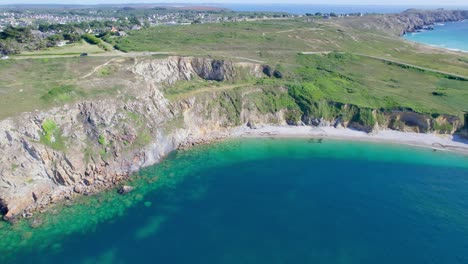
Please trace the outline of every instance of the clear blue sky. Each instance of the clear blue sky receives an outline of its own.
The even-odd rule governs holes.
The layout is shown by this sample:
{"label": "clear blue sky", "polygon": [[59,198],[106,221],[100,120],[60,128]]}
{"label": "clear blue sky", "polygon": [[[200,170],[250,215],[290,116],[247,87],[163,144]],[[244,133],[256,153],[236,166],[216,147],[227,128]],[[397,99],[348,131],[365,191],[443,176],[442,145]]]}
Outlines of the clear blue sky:
{"label": "clear blue sky", "polygon": [[[128,3],[237,3],[260,4],[285,3],[285,0],[230,0],[226,1],[214,0],[165,0],[108,0],[32,0],[0,0],[0,4],[20,4],[24,3],[35,4],[47,3],[64,4],[97,4]],[[411,5],[432,6],[430,5],[439,6],[468,6],[468,0],[327,0],[292,0],[286,2],[289,4],[338,4],[347,5],[356,4],[379,5]]]}

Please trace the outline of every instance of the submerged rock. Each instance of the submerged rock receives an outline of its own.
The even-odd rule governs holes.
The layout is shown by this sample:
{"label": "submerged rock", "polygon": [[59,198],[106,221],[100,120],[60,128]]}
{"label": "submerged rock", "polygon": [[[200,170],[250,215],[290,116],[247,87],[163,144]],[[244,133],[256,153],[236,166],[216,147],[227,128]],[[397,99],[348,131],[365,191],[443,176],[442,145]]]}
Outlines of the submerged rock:
{"label": "submerged rock", "polygon": [[134,187],[125,185],[123,186],[122,187],[118,189],[118,193],[124,195],[122,194],[126,194],[134,190]]}

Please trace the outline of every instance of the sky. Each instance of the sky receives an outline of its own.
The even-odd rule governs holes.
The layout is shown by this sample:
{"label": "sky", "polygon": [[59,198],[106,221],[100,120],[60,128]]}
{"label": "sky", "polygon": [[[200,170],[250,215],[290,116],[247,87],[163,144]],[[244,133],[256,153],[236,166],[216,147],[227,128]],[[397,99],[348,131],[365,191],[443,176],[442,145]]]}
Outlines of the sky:
{"label": "sky", "polygon": [[[225,3],[269,4],[275,3],[276,4],[286,3],[284,0],[230,0],[226,1],[216,0],[0,0],[0,4],[22,4],[26,3],[31,4],[41,4],[45,3],[52,4],[104,4],[127,3],[216,3],[220,4]],[[354,4],[367,5],[403,5],[414,6],[418,5],[425,6],[437,5],[450,6],[468,6],[468,0],[291,0],[286,2],[289,4],[329,4],[350,5]]]}

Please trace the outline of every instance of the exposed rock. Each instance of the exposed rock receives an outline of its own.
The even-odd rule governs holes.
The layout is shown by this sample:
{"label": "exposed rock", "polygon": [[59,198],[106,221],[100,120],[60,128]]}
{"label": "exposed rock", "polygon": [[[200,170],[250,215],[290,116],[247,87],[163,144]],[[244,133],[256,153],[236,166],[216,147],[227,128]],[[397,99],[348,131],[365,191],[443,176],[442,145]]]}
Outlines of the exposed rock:
{"label": "exposed rock", "polygon": [[1,198],[0,199],[0,215],[4,215],[8,212],[8,208],[7,206]]}
{"label": "exposed rock", "polygon": [[280,71],[276,70],[273,72],[273,75],[274,77],[279,79],[283,77],[282,73]]}
{"label": "exposed rock", "polygon": [[246,125],[248,127],[251,129],[256,129],[256,126],[254,122],[250,120],[249,120]]}
{"label": "exposed rock", "polygon": [[[129,69],[135,80],[138,98],[131,100],[122,100],[110,99],[80,102],[38,113],[26,113],[12,119],[0,121],[0,197],[0,214],[10,221],[26,212],[33,212],[47,207],[52,203],[71,199],[76,196],[95,193],[105,189],[112,188],[124,181],[131,173],[158,162],[176,148],[185,148],[226,138],[232,128],[245,124],[252,128],[263,124],[334,125],[341,124],[346,127],[349,120],[344,121],[341,116],[323,118],[319,112],[303,114],[299,110],[291,119],[288,115],[295,114],[283,109],[260,111],[253,101],[249,101],[249,93],[254,93],[254,89],[241,93],[223,91],[216,93],[208,93],[173,102],[164,98],[163,89],[172,89],[166,86],[180,80],[189,80],[193,78],[202,78],[216,81],[235,80],[239,67],[247,69],[252,76],[260,77],[264,74],[274,76],[272,68],[256,64],[243,63],[239,65],[231,62],[204,58],[192,58],[170,57],[165,59],[151,59],[139,61]],[[432,131],[435,118],[418,114],[407,114],[410,110],[384,114],[394,117],[395,125],[402,124],[408,128],[412,126],[418,127],[418,131]],[[65,152],[38,141],[43,120],[52,120],[60,130],[62,139],[68,144]],[[448,124],[452,125],[452,133],[458,130],[463,123],[455,117],[443,116],[436,121],[438,125]],[[337,110],[354,108],[335,103],[327,103],[326,107],[333,107]],[[118,192],[126,193],[131,190],[132,186],[123,186]],[[105,144],[98,143],[101,135],[105,135]],[[287,93],[286,89],[279,91]],[[12,164],[17,165],[12,169]]]}
{"label": "exposed rock", "polygon": [[118,189],[118,193],[124,195],[122,194],[126,194],[134,190],[134,187],[125,185],[123,186],[122,187]]}
{"label": "exposed rock", "polygon": [[263,70],[262,70],[265,75],[269,77],[272,77],[273,75],[274,70],[273,70],[271,66],[267,65],[264,65],[263,68]]}
{"label": "exposed rock", "polygon": [[468,19],[468,11],[456,10],[423,10],[409,9],[397,16],[397,18],[405,27],[402,33],[407,32],[413,32],[417,30],[422,29],[426,26],[435,24],[436,23],[459,21],[466,19]]}
{"label": "exposed rock", "polygon": [[468,18],[468,10],[443,10],[439,9],[435,10],[427,10],[409,9],[399,14],[377,15],[372,16],[372,20],[367,16],[355,19],[354,21],[345,20],[344,22],[347,23],[347,26],[351,25],[356,28],[361,28],[367,30],[372,29],[391,33],[397,35],[403,35],[408,32],[414,32],[423,29],[430,29],[435,24],[448,22],[461,21]]}
{"label": "exposed rock", "polygon": [[74,187],[74,192],[75,192],[79,194],[84,194],[86,192],[86,188],[84,186],[78,185]]}

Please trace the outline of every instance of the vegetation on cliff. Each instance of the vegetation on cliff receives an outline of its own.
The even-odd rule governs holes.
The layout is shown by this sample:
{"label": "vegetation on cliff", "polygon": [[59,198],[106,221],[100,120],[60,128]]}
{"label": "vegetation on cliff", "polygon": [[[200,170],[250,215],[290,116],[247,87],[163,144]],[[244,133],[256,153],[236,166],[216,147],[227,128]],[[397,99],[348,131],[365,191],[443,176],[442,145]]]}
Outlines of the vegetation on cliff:
{"label": "vegetation on cliff", "polygon": [[139,30],[126,37],[116,39],[114,44],[124,51],[169,51],[187,56],[172,56],[132,53],[112,56],[5,60],[0,62],[1,93],[0,104],[0,142],[4,152],[13,151],[18,155],[3,155],[0,159],[4,164],[30,164],[4,170],[0,183],[7,191],[1,194],[2,204],[8,207],[8,217],[15,217],[28,208],[39,208],[54,199],[92,193],[114,185],[134,171],[159,161],[166,154],[179,146],[195,144],[212,135],[216,139],[233,127],[246,124],[253,128],[256,124],[326,125],[351,127],[369,132],[379,128],[388,128],[406,131],[467,135],[468,71],[465,54],[434,49],[406,42],[391,32],[356,26],[352,23],[368,23],[367,18],[359,18],[322,20],[316,21],[310,18],[155,28]]}

